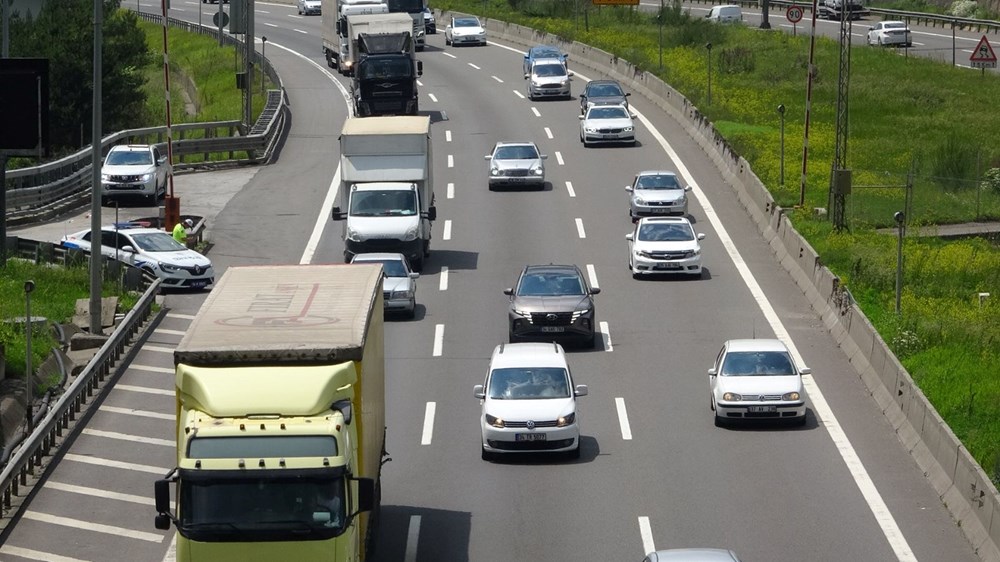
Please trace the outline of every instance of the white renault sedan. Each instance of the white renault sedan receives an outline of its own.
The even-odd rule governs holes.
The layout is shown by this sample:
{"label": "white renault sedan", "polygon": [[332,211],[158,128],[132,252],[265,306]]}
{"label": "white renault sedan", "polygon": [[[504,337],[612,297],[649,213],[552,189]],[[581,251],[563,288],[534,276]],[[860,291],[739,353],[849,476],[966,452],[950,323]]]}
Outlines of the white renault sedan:
{"label": "white renault sedan", "polygon": [[580,116],[580,140],[586,148],[594,143],[626,143],[634,146],[636,142],[634,127],[633,116],[625,106],[614,104],[610,105],[594,105],[589,107],[584,115]]}
{"label": "white renault sedan", "polygon": [[808,367],[797,367],[788,349],[782,341],[774,339],[737,339],[726,341],[717,356],[714,365],[708,370],[711,398],[711,407],[715,413],[715,425],[720,426],[731,420],[764,419],[787,419],[798,425],[804,425],[806,420],[805,394],[803,389],[802,376],[812,373]]}
{"label": "white renault sedan", "polygon": [[633,278],[653,274],[682,273],[694,276],[702,275],[701,250],[699,241],[705,239],[705,234],[695,232],[689,220],[685,217],[643,217],[635,226],[633,232],[626,235],[628,246],[628,267],[632,272]]}
{"label": "white renault sedan", "polygon": [[565,452],[572,458],[579,458],[580,450],[576,397],[588,395],[587,385],[574,385],[563,348],[557,343],[517,343],[500,345],[494,348],[485,384],[474,386],[474,395],[481,401],[482,460],[492,460],[496,454],[536,452]]}

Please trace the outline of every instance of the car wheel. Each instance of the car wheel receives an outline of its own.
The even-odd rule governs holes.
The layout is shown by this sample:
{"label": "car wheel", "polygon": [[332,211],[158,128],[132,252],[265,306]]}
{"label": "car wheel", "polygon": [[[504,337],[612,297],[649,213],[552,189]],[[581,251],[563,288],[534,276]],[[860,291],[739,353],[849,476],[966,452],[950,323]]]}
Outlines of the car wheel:
{"label": "car wheel", "polygon": [[714,417],[714,425],[717,427],[725,427],[726,423],[726,421],[723,417],[716,414]]}
{"label": "car wheel", "polygon": [[416,314],[415,303],[415,299],[412,299],[410,309],[408,310],[405,317],[411,320],[415,319]]}
{"label": "car wheel", "polygon": [[807,420],[807,416],[803,415],[794,419],[793,424],[794,426],[798,427],[802,427],[806,425]]}
{"label": "car wheel", "polygon": [[578,441],[577,447],[567,453],[567,457],[572,460],[576,460],[580,459],[581,453],[581,449]]}
{"label": "car wheel", "polygon": [[482,460],[487,461],[492,461],[494,457],[493,453],[487,451],[484,446],[483,446],[481,450],[481,456]]}
{"label": "car wheel", "polygon": [[411,264],[414,271],[418,272],[422,272],[424,267],[424,260],[423,256],[422,256],[412,261],[412,264]]}
{"label": "car wheel", "polygon": [[447,35],[445,37],[445,42],[446,46],[452,45],[451,44],[451,42]]}
{"label": "car wheel", "polygon": [[591,349],[591,350],[596,348],[596,341],[600,334],[595,331],[591,336],[583,341],[583,347],[586,349]]}

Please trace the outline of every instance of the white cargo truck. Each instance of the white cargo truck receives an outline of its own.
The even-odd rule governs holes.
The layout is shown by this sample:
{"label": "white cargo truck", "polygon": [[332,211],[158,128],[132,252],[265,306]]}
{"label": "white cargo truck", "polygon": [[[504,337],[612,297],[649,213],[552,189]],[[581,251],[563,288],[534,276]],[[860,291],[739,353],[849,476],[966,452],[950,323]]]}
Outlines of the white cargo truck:
{"label": "white cargo truck", "polygon": [[339,69],[338,61],[342,52],[346,52],[348,48],[348,41],[346,17],[352,15],[375,14],[389,13],[389,7],[385,0],[322,0],[322,28],[323,52],[329,67]]}
{"label": "white cargo truck", "polygon": [[337,204],[332,211],[332,221],[343,221],[344,257],[347,262],[356,254],[367,252],[399,252],[405,254],[415,270],[422,270],[425,258],[430,256],[432,222],[437,219],[434,201],[430,120],[429,116],[381,116],[346,119],[340,138],[341,158],[341,180]]}
{"label": "white cargo truck", "polygon": [[[353,75],[362,53],[359,43],[359,38],[362,34],[369,35],[392,35],[405,34],[409,36],[412,25],[410,18],[406,14],[394,13],[386,13],[382,14],[373,14],[351,15],[345,17],[347,42],[339,55],[337,66],[340,73],[347,75]],[[411,40],[408,44],[413,44]]]}

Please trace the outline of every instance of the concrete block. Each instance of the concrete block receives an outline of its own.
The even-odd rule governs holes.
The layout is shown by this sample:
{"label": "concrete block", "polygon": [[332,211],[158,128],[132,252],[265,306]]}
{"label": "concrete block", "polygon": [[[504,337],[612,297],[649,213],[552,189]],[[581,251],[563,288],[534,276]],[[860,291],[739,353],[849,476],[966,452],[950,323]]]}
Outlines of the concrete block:
{"label": "concrete block", "polygon": [[895,391],[902,367],[895,360],[889,360],[884,363],[883,368],[875,371],[880,374],[879,375],[885,388],[895,394]]}
{"label": "concrete block", "polygon": [[895,400],[900,407],[901,411],[905,412],[909,406],[909,402],[914,398],[914,390],[912,380],[907,376],[903,376],[903,372],[897,379],[895,390],[894,388]]}
{"label": "concrete block", "polygon": [[883,413],[892,409],[898,409],[889,391],[883,387],[879,386],[871,390],[872,396],[879,408]]}
{"label": "concrete block", "polygon": [[874,393],[876,388],[884,388],[877,374],[873,368],[869,368],[862,371],[859,375],[859,377],[865,385],[869,392],[870,393]]}
{"label": "concrete block", "polygon": [[908,422],[903,412],[899,408],[894,399],[894,403],[889,405],[889,407],[885,408],[883,412],[892,428],[898,432],[903,425]]}
{"label": "concrete block", "polygon": [[68,376],[74,377],[79,375],[96,354],[99,347],[94,347],[85,349],[71,350],[67,352],[67,372]]}
{"label": "concrete block", "polygon": [[[922,434],[924,425],[927,420],[927,410],[931,408],[925,396],[918,389],[914,387],[915,392],[904,411],[910,424],[918,435]],[[909,446],[908,450],[913,448]]]}
{"label": "concrete block", "polygon": [[[101,299],[101,308],[100,315],[102,328],[107,328],[114,325],[114,320],[118,305],[118,297],[106,297]],[[73,318],[73,323],[85,328],[89,328],[90,324],[90,304],[89,299],[79,299],[76,301],[75,312]]]}
{"label": "concrete block", "polygon": [[951,495],[957,500],[959,494],[964,501],[967,507],[960,510],[961,515],[956,517],[965,535],[977,550],[989,543],[990,538],[987,531],[994,513],[995,505],[996,489],[988,481],[985,474],[972,457],[963,448],[959,453],[959,458],[954,477],[954,487],[955,493]]}
{"label": "concrete block", "polygon": [[73,335],[70,340],[69,347],[71,351],[94,349],[100,348],[107,340],[109,336],[101,335],[94,335],[86,332],[82,332]]}

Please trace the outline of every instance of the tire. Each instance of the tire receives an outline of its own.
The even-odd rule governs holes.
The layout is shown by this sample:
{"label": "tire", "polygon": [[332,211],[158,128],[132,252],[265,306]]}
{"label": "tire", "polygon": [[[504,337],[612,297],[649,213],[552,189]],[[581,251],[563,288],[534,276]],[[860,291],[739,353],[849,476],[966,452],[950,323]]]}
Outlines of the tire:
{"label": "tire", "polygon": [[806,425],[807,420],[807,416],[803,415],[803,416],[793,419],[793,426],[798,427],[802,427]]}
{"label": "tire", "polygon": [[416,314],[415,305],[415,298],[412,304],[412,308],[408,311],[405,313],[405,317],[410,320],[416,319],[415,318]]}
{"label": "tire", "polygon": [[724,418],[723,418],[717,414],[714,417],[714,425],[717,427],[725,427],[726,423]]}
{"label": "tire", "polygon": [[567,453],[567,457],[571,460],[579,460],[581,455],[581,448],[578,441],[577,447]]}
{"label": "tire", "polygon": [[446,34],[445,38],[445,42],[446,46],[450,46],[451,45],[451,41],[448,38]]}
{"label": "tire", "polygon": [[494,458],[494,454],[490,452],[487,451],[484,446],[481,449],[481,459],[484,461],[492,461]]}
{"label": "tire", "polygon": [[582,342],[582,346],[586,349],[592,350],[596,348],[596,340],[599,334],[596,330],[588,339]]}
{"label": "tire", "polygon": [[411,265],[416,272],[422,272],[424,267],[424,260],[423,256],[422,256],[412,261]]}

